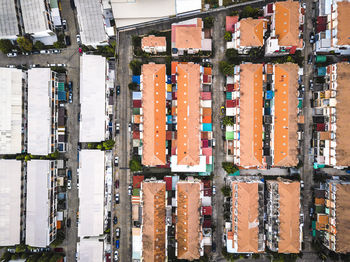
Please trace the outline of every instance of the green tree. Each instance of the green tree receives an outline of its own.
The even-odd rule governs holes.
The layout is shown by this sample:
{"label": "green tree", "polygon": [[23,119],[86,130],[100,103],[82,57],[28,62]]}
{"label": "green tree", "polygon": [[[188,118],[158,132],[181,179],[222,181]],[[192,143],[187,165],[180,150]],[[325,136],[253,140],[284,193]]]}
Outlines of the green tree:
{"label": "green tree", "polygon": [[52,256],[54,254],[52,253],[42,253],[42,255],[38,260],[38,262],[48,262]]}
{"label": "green tree", "polygon": [[134,172],[140,171],[142,170],[142,166],[138,158],[132,158],[134,159],[130,160],[129,165],[131,171]]}
{"label": "green tree", "polygon": [[57,159],[59,157],[59,153],[57,149],[55,152],[48,155],[47,158],[50,159]]}
{"label": "green tree", "polygon": [[232,174],[236,172],[237,170],[238,172],[238,168],[234,163],[230,162],[222,162],[222,167],[228,174]]}
{"label": "green tree", "polygon": [[138,87],[138,84],[134,82],[132,82],[128,84],[129,89],[133,91],[136,91]]}
{"label": "green tree", "polygon": [[221,61],[219,64],[219,70],[220,70],[222,74],[227,75],[232,75],[230,76],[234,75],[234,65],[230,64],[226,61]]}
{"label": "green tree", "polygon": [[55,253],[50,259],[49,262],[56,262],[63,257],[63,255]]}
{"label": "green tree", "polygon": [[19,253],[27,251],[26,250],[26,245],[24,244],[19,244],[17,245],[16,246],[16,250],[15,248],[17,254],[18,253]]}
{"label": "green tree", "polygon": [[204,28],[205,28],[209,29],[213,27],[214,23],[214,17],[212,16],[207,16],[209,17],[205,17],[203,20],[204,24]]}
{"label": "green tree", "polygon": [[254,18],[258,18],[260,14],[261,16],[261,10],[260,12],[259,8],[254,8],[250,6],[245,6],[241,13],[240,14],[240,19],[251,17]]}
{"label": "green tree", "polygon": [[229,63],[234,64],[240,64],[240,60],[238,52],[236,49],[230,48],[231,49],[227,49],[225,53],[226,58]]}
{"label": "green tree", "polygon": [[45,47],[44,43],[43,43],[40,41],[36,41],[34,44],[34,49],[38,50],[42,50],[46,48]]}
{"label": "green tree", "polygon": [[142,61],[138,60],[132,60],[129,65],[129,66],[132,71],[133,75],[141,75],[141,71]]}
{"label": "green tree", "polygon": [[32,156],[29,154],[27,154],[24,159],[26,162],[31,160]]}
{"label": "green tree", "polygon": [[33,47],[33,45],[32,40],[25,37],[18,37],[17,40],[17,42],[21,50],[26,51],[32,51]]}
{"label": "green tree", "polygon": [[64,48],[67,46],[63,43],[65,42],[57,41],[53,43],[53,46],[57,49]]}
{"label": "green tree", "polygon": [[224,35],[224,39],[228,42],[232,41],[232,33],[228,31],[226,31]]}
{"label": "green tree", "polygon": [[65,234],[63,230],[64,229],[61,229],[57,231],[56,239],[50,244],[50,246],[55,247],[56,247],[62,244],[62,243],[65,238]]}
{"label": "green tree", "polygon": [[223,124],[226,126],[233,126],[234,124],[233,117],[228,116],[224,116],[226,117],[223,117]]}
{"label": "green tree", "polygon": [[225,197],[229,197],[231,194],[231,190],[229,186],[225,186],[221,188],[221,190],[223,194]]}
{"label": "green tree", "polygon": [[0,39],[0,51],[4,53],[8,53],[11,52],[14,47],[14,46],[10,40],[6,39]]}
{"label": "green tree", "polygon": [[132,43],[135,49],[136,46],[137,47],[141,47],[141,37],[140,37],[136,35],[132,36]]}
{"label": "green tree", "polygon": [[5,251],[1,257],[1,261],[7,261],[11,260],[11,253],[10,253],[6,251],[6,253]]}
{"label": "green tree", "polygon": [[113,147],[115,143],[115,141],[111,139],[110,140],[104,141],[103,144],[103,148],[106,150],[111,150]]}

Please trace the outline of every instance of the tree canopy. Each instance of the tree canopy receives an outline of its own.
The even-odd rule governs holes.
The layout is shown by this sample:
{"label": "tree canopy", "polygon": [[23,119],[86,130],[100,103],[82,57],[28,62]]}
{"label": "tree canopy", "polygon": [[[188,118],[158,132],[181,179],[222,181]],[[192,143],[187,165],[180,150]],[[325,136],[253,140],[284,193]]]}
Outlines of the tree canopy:
{"label": "tree canopy", "polygon": [[17,40],[17,42],[21,50],[26,51],[32,51],[33,47],[33,44],[31,40],[25,37],[18,37]]}
{"label": "tree canopy", "polygon": [[7,39],[0,39],[0,51],[4,52],[2,53],[7,53],[11,52],[14,47],[11,41]]}

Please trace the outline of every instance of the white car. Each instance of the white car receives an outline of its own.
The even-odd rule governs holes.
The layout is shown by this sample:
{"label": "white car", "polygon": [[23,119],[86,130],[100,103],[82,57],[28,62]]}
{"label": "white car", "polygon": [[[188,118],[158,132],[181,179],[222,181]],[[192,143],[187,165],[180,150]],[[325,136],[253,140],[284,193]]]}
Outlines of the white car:
{"label": "white car", "polygon": [[67,187],[70,191],[71,187],[71,180],[68,180],[67,183]]}
{"label": "white car", "polygon": [[119,257],[118,259],[118,250],[115,250],[114,255],[114,261],[118,261]]}
{"label": "white car", "polygon": [[64,30],[67,30],[67,22],[64,18],[64,20],[62,20],[62,25]]}
{"label": "white car", "polygon": [[129,123],[128,128],[129,132],[133,131],[132,130],[132,125],[133,124]]}
{"label": "white car", "polygon": [[76,36],[77,44],[80,45],[81,43],[81,38],[79,34],[77,35]]}
{"label": "white car", "polygon": [[18,53],[17,55],[17,52],[10,52],[12,53],[7,53],[7,57],[17,57]]}
{"label": "white car", "polygon": [[214,196],[216,193],[216,186],[214,184],[212,187],[212,192]]}
{"label": "white car", "polygon": [[128,195],[131,196],[132,194],[132,187],[130,184],[128,187]]}
{"label": "white car", "polygon": [[50,54],[50,51],[48,50],[42,50],[41,49],[40,54]]}

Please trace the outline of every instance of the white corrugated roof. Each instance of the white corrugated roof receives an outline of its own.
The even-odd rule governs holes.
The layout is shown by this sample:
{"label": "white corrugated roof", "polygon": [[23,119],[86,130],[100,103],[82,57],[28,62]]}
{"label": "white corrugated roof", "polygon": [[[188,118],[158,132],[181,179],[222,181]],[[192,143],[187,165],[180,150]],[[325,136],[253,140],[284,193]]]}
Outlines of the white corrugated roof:
{"label": "white corrugated roof", "polygon": [[80,142],[99,142],[105,140],[105,126],[106,116],[105,111],[106,75],[106,60],[104,57],[91,55],[83,55],[80,60],[80,97],[81,111],[80,134]]}
{"label": "white corrugated roof", "polygon": [[177,14],[189,12],[197,10],[201,10],[202,4],[201,0],[176,0],[176,12]]}
{"label": "white corrugated roof", "polygon": [[82,238],[86,236],[98,236],[103,234],[104,216],[104,172],[105,168],[104,159],[104,152],[99,150],[82,150],[79,154],[79,217],[78,236]]}
{"label": "white corrugated roof", "polygon": [[102,42],[106,42],[108,39],[104,27],[104,23],[102,15],[102,8],[100,3],[96,0],[75,0],[75,4],[77,9],[77,14],[80,30],[81,40],[84,45],[97,45]]}
{"label": "white corrugated roof", "polygon": [[21,152],[22,139],[21,135],[22,119],[22,82],[23,74],[22,70],[9,68],[0,68],[0,154],[15,154]]}
{"label": "white corrugated roof", "polygon": [[0,233],[0,246],[11,246],[20,243],[20,214],[21,192],[21,162],[14,160],[0,160]]}
{"label": "white corrugated roof", "polygon": [[28,149],[27,149],[30,154],[37,155],[46,155],[51,153],[51,116],[51,98],[49,94],[51,79],[51,70],[48,68],[35,68],[28,70]]}
{"label": "white corrugated roof", "polygon": [[46,247],[49,243],[49,223],[48,221],[50,200],[48,196],[48,188],[50,177],[50,160],[32,160],[27,162],[27,195],[26,218],[26,244],[35,247]]}
{"label": "white corrugated roof", "polygon": [[0,2],[0,38],[10,38],[14,36],[19,34],[18,22],[17,20],[15,6],[15,1],[11,0],[3,0],[1,1]]}
{"label": "white corrugated roof", "polygon": [[87,262],[101,262],[103,261],[104,253],[104,242],[97,240],[99,239],[93,238],[89,238],[91,239],[81,239],[78,243],[78,261]]}
{"label": "white corrugated roof", "polygon": [[45,31],[50,30],[48,26],[48,22],[46,12],[45,6],[45,2],[42,0],[26,0],[24,1],[20,1],[23,20],[25,32],[30,34],[31,33],[36,33]]}

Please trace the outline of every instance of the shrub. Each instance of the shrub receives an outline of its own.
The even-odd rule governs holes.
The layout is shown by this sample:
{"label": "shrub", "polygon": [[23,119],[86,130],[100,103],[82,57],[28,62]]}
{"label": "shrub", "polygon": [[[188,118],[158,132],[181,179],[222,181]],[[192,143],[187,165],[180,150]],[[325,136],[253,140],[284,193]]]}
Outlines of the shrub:
{"label": "shrub", "polygon": [[225,116],[224,118],[223,116],[223,124],[226,126],[233,126],[234,124],[233,118],[229,116]]}
{"label": "shrub", "polygon": [[227,49],[225,55],[228,62],[232,64],[239,64],[240,62],[240,60],[238,52],[236,49],[234,49],[230,48],[232,49]]}
{"label": "shrub", "polygon": [[21,50],[26,51],[32,51],[33,47],[32,39],[31,41],[29,38],[23,37],[18,37],[17,40],[17,42]]}
{"label": "shrub", "polygon": [[36,41],[34,44],[34,49],[38,50],[42,50],[46,48],[45,47],[44,43],[43,43],[40,41]]}
{"label": "shrub", "polygon": [[132,60],[129,65],[129,66],[132,71],[133,75],[141,75],[141,70],[142,62],[139,60]]}
{"label": "shrub", "polygon": [[130,90],[134,91],[138,90],[138,84],[134,82],[132,82],[128,84],[128,86]]}
{"label": "shrub", "polygon": [[102,144],[102,145],[105,150],[111,150],[113,147],[115,143],[115,141],[111,139],[110,140],[104,141]]}
{"label": "shrub", "polygon": [[142,166],[139,159],[135,157],[131,160],[130,159],[129,166],[130,170],[133,172],[141,171],[142,170]]}
{"label": "shrub", "polygon": [[141,37],[140,37],[136,35],[132,36],[132,45],[135,47],[133,48],[137,47],[141,47]]}
{"label": "shrub", "polygon": [[250,6],[245,6],[241,13],[240,12],[240,16],[239,18],[241,19],[250,17],[254,18],[258,18],[261,14],[262,15],[260,10],[258,9],[260,8],[254,8]]}
{"label": "shrub", "polygon": [[236,172],[237,170],[238,172],[238,168],[234,163],[230,162],[222,162],[222,167],[228,174],[232,174]]}
{"label": "shrub", "polygon": [[0,51],[4,52],[2,53],[7,53],[11,52],[14,47],[14,46],[10,40],[6,39],[0,39]]}
{"label": "shrub", "polygon": [[221,188],[221,190],[223,194],[225,197],[229,197],[231,194],[231,190],[229,186],[225,186]]}
{"label": "shrub", "polygon": [[208,16],[210,17],[205,17],[203,20],[204,24],[204,28],[205,28],[209,29],[213,27],[214,23],[214,17],[212,16]]}
{"label": "shrub", "polygon": [[227,75],[232,75],[230,76],[234,75],[234,65],[229,64],[227,61],[221,61],[219,64],[219,70],[220,70],[222,74]]}
{"label": "shrub", "polygon": [[224,37],[224,39],[228,42],[232,41],[232,33],[228,31],[226,31]]}

